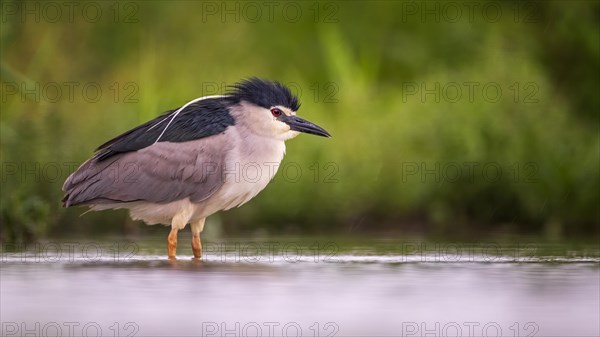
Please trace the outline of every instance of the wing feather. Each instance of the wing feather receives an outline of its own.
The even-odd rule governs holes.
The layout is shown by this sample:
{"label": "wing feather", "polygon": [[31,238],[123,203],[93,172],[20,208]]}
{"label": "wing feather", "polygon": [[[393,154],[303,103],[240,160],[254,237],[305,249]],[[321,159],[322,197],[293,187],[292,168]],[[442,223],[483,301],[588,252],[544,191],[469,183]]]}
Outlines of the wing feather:
{"label": "wing feather", "polygon": [[215,193],[223,185],[222,169],[227,151],[231,148],[227,143],[224,135],[214,136],[181,143],[159,142],[133,152],[122,153],[111,157],[111,160],[99,160],[93,157],[67,179],[63,188],[66,193],[64,200],[65,206],[80,205],[89,205],[106,203],[144,201],[158,203],[166,203],[187,198],[194,202],[200,202]]}
{"label": "wing feather", "polygon": [[[228,107],[231,103],[231,98],[227,97],[215,98],[207,97],[188,104],[179,109],[171,110],[156,118],[132,129],[110,140],[98,147],[96,157],[100,162],[118,154],[139,150],[158,142],[186,142],[218,134],[224,132],[229,126],[234,125],[234,118],[230,115]],[[179,111],[179,115],[174,115]]]}

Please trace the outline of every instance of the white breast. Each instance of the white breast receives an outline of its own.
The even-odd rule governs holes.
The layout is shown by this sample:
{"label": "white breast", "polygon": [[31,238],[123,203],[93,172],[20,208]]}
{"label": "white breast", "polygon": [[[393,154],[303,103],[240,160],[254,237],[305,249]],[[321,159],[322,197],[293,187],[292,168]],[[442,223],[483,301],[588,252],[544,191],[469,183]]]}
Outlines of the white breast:
{"label": "white breast", "polygon": [[225,210],[242,205],[252,199],[267,186],[276,173],[285,153],[285,143],[279,140],[263,137],[234,128],[230,128],[229,135],[237,144],[227,157],[224,169],[224,185],[212,196],[207,201],[200,214],[195,215],[207,216],[221,210]]}

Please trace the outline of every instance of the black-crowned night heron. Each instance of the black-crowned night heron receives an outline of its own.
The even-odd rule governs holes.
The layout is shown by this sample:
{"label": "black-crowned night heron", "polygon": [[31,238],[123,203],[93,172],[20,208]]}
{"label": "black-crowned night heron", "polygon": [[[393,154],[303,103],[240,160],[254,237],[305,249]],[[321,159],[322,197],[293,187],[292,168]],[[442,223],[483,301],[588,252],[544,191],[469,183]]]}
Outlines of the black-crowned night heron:
{"label": "black-crowned night heron", "polygon": [[262,191],[273,177],[285,153],[285,141],[296,136],[301,132],[328,137],[329,133],[320,127],[295,115],[300,105],[297,98],[281,83],[252,78],[235,84],[226,95],[204,97],[193,100],[177,109],[172,110],[101,145],[94,156],[79,167],[64,183],[64,206],[86,205],[95,210],[126,208],[134,220],[140,219],[149,224],[170,224],[171,230],[168,239],[168,257],[174,259],[176,255],[177,232],[190,222],[193,255],[200,259],[202,252],[200,237],[206,217],[221,210],[227,210],[246,203]]}

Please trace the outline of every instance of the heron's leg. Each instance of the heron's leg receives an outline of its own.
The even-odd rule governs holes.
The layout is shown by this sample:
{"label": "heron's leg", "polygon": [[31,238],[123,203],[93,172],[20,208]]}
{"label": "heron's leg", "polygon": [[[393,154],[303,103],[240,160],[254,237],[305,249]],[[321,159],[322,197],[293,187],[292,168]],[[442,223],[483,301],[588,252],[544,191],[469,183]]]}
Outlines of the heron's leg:
{"label": "heron's leg", "polygon": [[201,243],[200,234],[202,231],[204,227],[205,222],[205,218],[202,218],[202,219],[192,223],[190,225],[191,230],[192,234],[192,249],[194,256],[194,257],[198,259],[202,257],[202,247]]}
{"label": "heron's leg", "polygon": [[176,259],[177,238],[177,234],[179,229],[176,226],[172,226],[171,229],[170,233],[168,237],[168,258],[171,259]]}
{"label": "heron's leg", "polygon": [[178,230],[184,228],[189,218],[187,214],[182,212],[173,217],[171,221],[171,231],[168,237],[168,255],[169,259],[176,259],[177,237]]}

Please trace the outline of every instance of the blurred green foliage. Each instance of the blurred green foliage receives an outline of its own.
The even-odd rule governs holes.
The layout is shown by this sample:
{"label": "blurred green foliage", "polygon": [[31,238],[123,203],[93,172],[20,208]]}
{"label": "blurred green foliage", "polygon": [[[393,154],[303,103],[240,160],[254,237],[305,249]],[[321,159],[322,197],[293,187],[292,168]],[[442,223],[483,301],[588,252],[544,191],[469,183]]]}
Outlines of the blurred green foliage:
{"label": "blurred green foliage", "polygon": [[66,5],[57,1],[60,16],[44,2],[3,1],[1,27],[1,144],[2,176],[0,234],[3,241],[23,241],[68,233],[98,233],[141,230],[121,210],[80,215],[84,209],[61,209],[62,182],[100,143],[136,125],[199,96],[220,93],[225,85],[253,75],[288,83],[302,100],[301,115],[328,129],[335,137],[331,139],[303,136],[288,142],[288,153],[276,178],[268,188],[245,207],[213,216],[209,223],[222,222],[226,233],[240,233],[262,229],[274,233],[346,233],[373,231],[476,237],[499,232],[539,234],[551,238],[599,235],[599,218],[600,4],[594,1],[494,2],[338,2],[215,2],[187,1],[119,2],[105,1],[74,5],[72,15]]}

